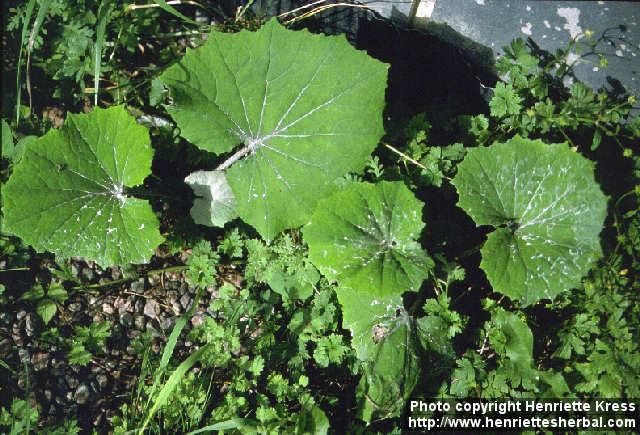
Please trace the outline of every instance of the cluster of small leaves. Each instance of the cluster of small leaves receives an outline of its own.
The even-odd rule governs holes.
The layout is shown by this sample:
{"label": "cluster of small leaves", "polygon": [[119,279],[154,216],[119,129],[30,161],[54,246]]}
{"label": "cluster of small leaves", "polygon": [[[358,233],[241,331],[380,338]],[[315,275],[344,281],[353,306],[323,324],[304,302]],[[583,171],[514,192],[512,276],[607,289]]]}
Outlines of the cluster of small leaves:
{"label": "cluster of small leaves", "polygon": [[[631,110],[637,102],[637,97],[612,90],[594,91],[574,78],[571,59],[575,59],[575,52],[597,53],[596,46],[600,41],[587,37],[564,48],[551,55],[542,51],[530,40],[528,45],[521,39],[515,39],[495,65],[504,82],[497,83],[490,104],[490,120],[483,115],[474,116],[469,128],[482,144],[490,139],[504,140],[517,133],[525,137],[545,137],[553,141],[566,140],[570,135],[579,139],[574,144],[585,150],[596,150],[605,138],[615,146],[620,146],[628,159],[634,154],[627,142],[639,136],[640,118],[632,115]],[[606,67],[606,57],[599,57],[599,67]],[[579,62],[591,62],[587,57],[581,57]]]}
{"label": "cluster of small leaves", "polygon": [[38,421],[38,410],[30,405],[27,401],[19,399],[14,399],[9,409],[0,406],[0,428],[4,428],[8,429],[10,435],[17,435],[29,432],[31,428],[36,426]]}
{"label": "cluster of small leaves", "polygon": [[314,288],[320,278],[320,274],[303,253],[304,249],[299,243],[295,243],[291,235],[285,234],[272,244],[268,245],[257,239],[248,240],[245,245],[248,253],[247,264],[245,270],[245,278],[250,283],[263,283],[268,285],[272,290],[280,295],[285,303],[297,300],[305,300],[312,295]]}
{"label": "cluster of small leaves", "polygon": [[[32,406],[27,400],[14,398],[9,408],[0,407],[0,429],[4,435],[18,435],[29,434],[40,429],[38,426],[38,420],[40,415],[37,408]],[[54,425],[45,427],[40,431],[51,435],[75,435],[79,434],[81,430],[78,426],[76,419],[70,418],[58,425]]]}
{"label": "cluster of small leaves", "polygon": [[444,180],[450,179],[455,175],[457,164],[464,158],[466,151],[462,143],[455,143],[445,146],[429,145],[430,132],[432,127],[423,112],[410,119],[404,133],[404,140],[406,144],[406,154],[421,166],[401,159],[405,170],[410,174],[418,172],[418,181],[420,185],[441,187]]}
{"label": "cluster of small leaves", "polygon": [[[32,79],[31,88],[33,103],[39,110],[41,102],[48,102],[52,97],[63,104],[75,106],[87,101],[87,97],[92,93],[95,65],[94,60],[96,45],[102,49],[102,67],[99,73],[111,101],[121,101],[125,98],[138,99],[141,103],[146,84],[150,80],[148,73],[152,73],[154,68],[136,68],[136,60],[154,53],[154,62],[167,63],[182,49],[176,40],[165,41],[160,47],[154,39],[168,31],[180,30],[184,27],[167,17],[160,20],[161,11],[157,8],[129,9],[130,3],[120,0],[111,1],[104,9],[105,40],[110,44],[103,44],[98,37],[100,21],[99,11],[101,2],[94,0],[49,0],[36,5],[31,21],[40,13],[38,24],[31,23],[28,43],[24,42],[30,52],[30,68],[32,76],[45,76],[47,85],[43,87]],[[15,8],[8,8],[8,14],[4,31],[8,34],[19,34],[26,16],[27,2],[20,2]],[[7,89],[8,96],[14,96],[15,89]],[[22,89],[27,88],[24,80],[20,84]],[[139,43],[142,37],[148,41],[144,44]],[[20,48],[9,46],[9,50]]]}
{"label": "cluster of small leaves", "polygon": [[510,312],[496,305],[494,301],[486,300],[485,307],[491,314],[491,319],[485,323],[480,339],[482,344],[479,350],[468,350],[456,363],[456,368],[452,373],[450,382],[441,392],[458,398],[473,397],[493,398],[512,397],[567,397],[569,390],[561,372],[543,371],[536,368],[533,352],[533,335],[522,313]]}
{"label": "cluster of small leaves", "polygon": [[[219,267],[225,267],[226,262],[241,258],[246,261],[245,270],[246,287],[240,288],[227,282],[215,289],[216,294],[201,322],[188,333],[188,340],[204,350],[200,358],[200,369],[186,374],[149,427],[154,430],[186,431],[223,422],[233,428],[272,433],[297,431],[301,433],[325,433],[329,426],[327,418],[318,405],[338,406],[337,401],[321,392],[311,392],[310,383],[317,383],[321,389],[327,388],[317,370],[327,370],[327,377],[335,376],[336,370],[346,376],[353,358],[348,342],[339,327],[339,307],[333,287],[321,278],[306,257],[306,250],[293,235],[283,235],[268,244],[258,239],[246,239],[237,231],[230,231],[216,250],[224,256]],[[112,420],[118,433],[138,427],[140,417],[126,405],[121,409],[122,416]],[[197,263],[210,264],[212,255],[217,256],[208,242],[202,242],[192,251],[191,258],[202,257]],[[143,398],[150,390],[144,386],[140,392]],[[294,294],[289,289],[299,288],[305,289]]]}
{"label": "cluster of small leaves", "polygon": [[[325,368],[332,364],[341,364],[351,354],[351,350],[345,340],[343,335],[335,332],[339,330],[338,318],[340,313],[333,289],[323,280],[319,285],[319,289],[312,299],[310,303],[297,309],[292,315],[287,328],[296,339],[297,345],[291,356],[289,365],[292,367],[301,368],[305,362],[312,358],[319,367]],[[313,352],[308,351],[313,347]]]}
{"label": "cluster of small leaves", "polygon": [[74,329],[74,334],[69,341],[70,347],[68,354],[69,363],[73,365],[85,365],[89,363],[95,354],[103,353],[107,341],[105,340],[111,336],[111,324],[104,320],[103,322],[93,323],[88,326],[76,326]]}
{"label": "cluster of small leaves", "polygon": [[46,325],[48,324],[55,315],[58,310],[58,307],[65,302],[68,296],[67,292],[63,286],[54,283],[45,290],[41,284],[37,284],[22,295],[21,300],[32,302],[36,304],[36,311]]}
{"label": "cluster of small leaves", "polygon": [[215,278],[217,274],[216,267],[220,258],[218,253],[212,249],[211,243],[205,240],[200,240],[192,249],[191,255],[187,261],[188,268],[185,274],[187,282],[191,285],[202,289],[215,284]]}
{"label": "cluster of small leaves", "polygon": [[589,397],[637,397],[640,393],[640,383],[637,375],[640,371],[640,300],[637,290],[640,280],[635,272],[640,266],[640,214],[636,205],[632,210],[626,212],[617,224],[619,230],[618,247],[603,266],[595,270],[584,285],[584,292],[574,292],[560,303],[558,307],[567,310],[568,318],[564,320],[554,343],[555,350],[552,356],[566,366],[565,373],[572,390]]}

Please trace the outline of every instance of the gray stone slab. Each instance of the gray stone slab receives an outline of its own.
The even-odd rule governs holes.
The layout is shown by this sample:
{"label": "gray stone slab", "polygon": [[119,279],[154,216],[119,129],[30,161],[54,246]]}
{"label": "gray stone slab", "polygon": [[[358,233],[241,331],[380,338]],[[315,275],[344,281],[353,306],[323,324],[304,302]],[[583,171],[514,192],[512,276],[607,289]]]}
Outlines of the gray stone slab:
{"label": "gray stone slab", "polygon": [[[474,64],[483,77],[493,59],[480,59],[489,50],[480,49],[480,45],[490,48],[495,56],[502,55],[502,48],[518,37],[525,39],[529,37],[543,49],[554,52],[557,48],[566,47],[571,38],[585,39],[584,32],[589,29],[594,32],[594,39],[606,35],[609,41],[601,44],[600,49],[610,62],[606,68],[599,67],[597,56],[582,58],[572,54],[568,60],[574,64],[576,76],[592,88],[597,89],[610,84],[608,78],[618,79],[630,94],[640,95],[640,2],[626,1],[494,0],[330,0],[320,3],[308,0],[256,0],[253,4],[254,11],[271,16],[309,5],[324,5],[332,3],[355,3],[366,6],[370,10],[348,7],[337,7],[328,9],[316,17],[321,31],[331,34],[344,33],[353,41],[359,38],[359,30],[364,20],[384,19],[401,29],[415,28],[440,39],[456,47],[469,62]],[[236,7],[244,2],[238,0],[224,0]]]}
{"label": "gray stone slab", "polygon": [[595,56],[580,59],[571,55],[568,62],[575,63],[576,77],[596,89],[607,83],[607,77],[617,78],[630,93],[640,96],[640,3],[619,1],[548,1],[504,0],[437,0],[429,20],[437,22],[445,22],[457,31],[475,41],[490,47],[496,55],[500,55],[503,47],[516,37],[531,38],[543,49],[551,51],[567,45],[571,38],[585,39],[584,32],[590,30],[594,32],[594,39],[606,35],[610,40],[599,46],[609,63],[606,68],[601,68]]}

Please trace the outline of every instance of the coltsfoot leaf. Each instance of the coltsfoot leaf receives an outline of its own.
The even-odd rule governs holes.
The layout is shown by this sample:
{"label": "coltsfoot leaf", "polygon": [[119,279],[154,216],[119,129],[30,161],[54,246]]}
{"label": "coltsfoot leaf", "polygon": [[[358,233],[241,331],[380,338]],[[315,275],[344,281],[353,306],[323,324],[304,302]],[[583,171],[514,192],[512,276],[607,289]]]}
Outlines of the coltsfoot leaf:
{"label": "coltsfoot leaf", "polygon": [[238,211],[241,218],[255,227],[264,238],[271,239],[282,230],[304,224],[315,207],[317,200],[331,193],[336,187],[333,181],[349,172],[361,170],[384,132],[382,120],[388,66],[353,48],[343,36],[314,35],[306,31],[289,31],[273,19],[256,32],[243,31],[233,34],[213,32],[203,46],[186,54],[183,59],[160,76],[160,80],[168,88],[172,103],[167,109],[180,128],[182,136],[202,149],[221,155],[241,147],[217,169],[228,169],[228,181],[236,195]]}
{"label": "coltsfoot leaf", "polygon": [[417,291],[433,265],[432,261],[417,241],[424,226],[421,210],[423,205],[402,182],[385,182],[375,184],[363,183],[352,183],[343,190],[319,202],[309,224],[303,228],[304,237],[309,246],[309,257],[316,267],[330,279],[354,290],[376,296],[400,295],[407,291]]}
{"label": "coltsfoot leaf", "polygon": [[362,376],[356,391],[360,418],[367,422],[379,418],[386,418],[398,415],[404,406],[404,402],[412,393],[416,385],[420,371],[420,350],[415,320],[404,310],[401,295],[393,295],[381,298],[355,291],[349,288],[339,287],[336,292],[343,311],[343,326],[352,332],[352,345],[356,351],[356,355],[362,363]]}
{"label": "coltsfoot leaf", "polygon": [[351,332],[351,343],[356,353],[357,358],[364,361],[373,357],[375,346],[395,327],[398,320],[398,310],[404,311],[401,295],[392,295],[385,298],[377,298],[362,292],[358,292],[346,287],[341,287],[336,290],[338,300],[342,307],[343,319],[343,327]]}
{"label": "coltsfoot leaf", "polygon": [[224,224],[237,217],[235,197],[226,179],[224,171],[195,171],[185,178],[185,182],[190,186],[196,196],[199,196],[194,200],[194,204],[191,209],[190,213],[195,223],[206,226],[223,227]]}
{"label": "coltsfoot leaf", "polygon": [[16,165],[4,191],[4,230],[20,237],[37,250],[48,250],[61,257],[82,256],[103,266],[146,262],[163,239],[158,230],[158,221],[147,201],[129,197],[124,192],[124,188],[141,184],[150,171],[152,152],[148,132],[131,117],[121,105],[107,109],[96,108],[89,114],[69,114],[62,128],[50,131],[42,137],[29,144],[20,163]]}
{"label": "coltsfoot leaf", "polygon": [[593,164],[565,144],[549,144],[516,137],[505,143],[497,143],[487,148],[470,148],[453,181],[459,195],[458,205],[470,215],[477,225],[491,225],[496,228],[489,236],[481,251],[482,257],[481,267],[485,272],[494,290],[518,301],[525,306],[544,298],[553,298],[562,291],[576,287],[590,267],[601,255],[599,237],[606,215],[607,200],[594,179]]}

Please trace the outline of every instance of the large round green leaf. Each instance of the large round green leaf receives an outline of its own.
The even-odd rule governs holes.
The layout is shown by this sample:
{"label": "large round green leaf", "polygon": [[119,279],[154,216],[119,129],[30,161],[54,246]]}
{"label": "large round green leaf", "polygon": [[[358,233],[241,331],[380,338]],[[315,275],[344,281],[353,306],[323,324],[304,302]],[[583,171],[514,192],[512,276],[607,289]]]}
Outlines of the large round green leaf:
{"label": "large round green leaf", "polygon": [[330,279],[357,291],[380,296],[399,295],[407,291],[417,291],[433,265],[432,261],[416,240],[424,227],[421,210],[423,205],[402,182],[381,182],[376,184],[362,183],[352,183],[345,189],[319,202],[309,224],[303,228],[304,237],[309,246],[309,257],[316,267]]}
{"label": "large round green leaf", "polygon": [[606,198],[594,179],[593,164],[565,144],[546,144],[517,137],[505,143],[497,143],[489,147],[470,149],[458,169],[458,173],[453,181],[459,195],[458,205],[466,211],[478,225],[493,225],[496,229],[489,236],[482,250],[482,266],[494,290],[519,301],[524,305],[529,305],[543,298],[552,298],[559,293],[576,286],[595,260],[601,256],[599,236],[606,214]]}
{"label": "large round green leaf", "polygon": [[303,225],[315,206],[316,201],[336,189],[333,180],[349,172],[361,170],[383,133],[382,114],[388,66],[354,49],[343,36],[314,35],[306,31],[289,31],[273,19],[256,32],[243,31],[233,34],[213,32],[202,47],[188,52],[179,63],[169,68],[160,78],[169,90],[172,103],[167,109],[180,127],[183,136],[200,148],[220,154],[232,151],[237,145],[241,148],[218,169],[228,169],[228,180],[237,199],[237,209],[241,218],[256,228],[263,237],[270,239],[283,229]]}
{"label": "large round green leaf", "polygon": [[152,152],[148,132],[133,119],[120,105],[109,109],[96,109],[88,114],[69,114],[63,128],[49,132],[29,145],[9,180],[4,191],[4,230],[20,237],[37,250],[48,250],[62,257],[81,256],[105,266],[120,264],[146,262],[163,239],[158,232],[158,221],[147,202],[126,196],[124,188],[141,184],[150,171]]}

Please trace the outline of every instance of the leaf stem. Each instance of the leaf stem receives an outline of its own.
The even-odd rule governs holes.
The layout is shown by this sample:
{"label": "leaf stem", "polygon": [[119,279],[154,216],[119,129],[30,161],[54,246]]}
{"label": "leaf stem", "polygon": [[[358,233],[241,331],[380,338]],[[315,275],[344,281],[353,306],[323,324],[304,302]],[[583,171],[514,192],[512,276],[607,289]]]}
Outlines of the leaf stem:
{"label": "leaf stem", "polygon": [[179,265],[177,266],[171,266],[166,268],[149,270],[144,274],[137,276],[128,278],[124,278],[103,283],[94,284],[86,285],[81,285],[73,287],[72,286],[72,290],[94,289],[116,285],[127,283],[139,278],[142,276],[146,276],[155,274],[185,270],[190,267],[186,265]]}
{"label": "leaf stem", "polygon": [[244,146],[233,154],[217,167],[216,170],[220,171],[228,169],[231,165],[245,156],[250,153],[252,147],[248,146]]}
{"label": "leaf stem", "polygon": [[86,285],[80,285],[72,287],[71,290],[94,289],[105,287],[126,283],[138,278],[131,278],[124,278],[103,283],[94,284]]}

